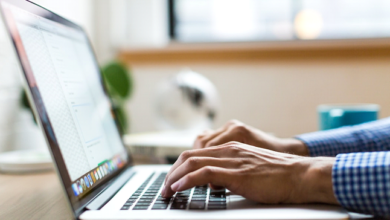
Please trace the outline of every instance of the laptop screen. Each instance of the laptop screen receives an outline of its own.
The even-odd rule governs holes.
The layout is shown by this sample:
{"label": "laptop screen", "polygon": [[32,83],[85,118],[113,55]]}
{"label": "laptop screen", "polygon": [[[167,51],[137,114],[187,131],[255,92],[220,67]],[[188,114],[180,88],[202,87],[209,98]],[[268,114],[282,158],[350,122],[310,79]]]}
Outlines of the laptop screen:
{"label": "laptop screen", "polygon": [[1,1],[4,17],[18,53],[39,117],[54,156],[56,163],[71,201],[79,200],[90,192],[95,187],[106,180],[116,173],[127,163],[128,157],[115,122],[115,116],[112,111],[110,100],[107,96],[103,87],[99,69],[92,49],[85,33],[80,27],[56,15],[27,2],[22,4],[28,4],[30,8],[19,7],[5,1]]}

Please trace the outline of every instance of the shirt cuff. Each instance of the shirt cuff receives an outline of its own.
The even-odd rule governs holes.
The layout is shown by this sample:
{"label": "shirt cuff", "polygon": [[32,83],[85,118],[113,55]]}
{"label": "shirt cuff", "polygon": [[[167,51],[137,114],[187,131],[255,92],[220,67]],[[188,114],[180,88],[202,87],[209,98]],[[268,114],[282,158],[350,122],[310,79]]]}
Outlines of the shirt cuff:
{"label": "shirt cuff", "polygon": [[336,129],[316,132],[300,135],[296,137],[298,139],[304,142],[307,146],[311,156],[335,156],[341,153],[361,152],[382,151],[390,151],[390,118],[384,119],[353,126],[348,126]]}
{"label": "shirt cuff", "polygon": [[333,190],[336,197],[340,204],[345,208],[352,211],[380,216],[390,216],[390,151],[385,152],[353,153],[345,154],[341,154],[336,157],[336,161],[333,167],[332,174]]}
{"label": "shirt cuff", "polygon": [[359,142],[356,138],[351,132],[349,127],[340,128],[331,130],[315,132],[300,135],[295,137],[296,138],[304,142],[308,148],[310,156],[335,156],[340,153],[356,152],[358,148]]}

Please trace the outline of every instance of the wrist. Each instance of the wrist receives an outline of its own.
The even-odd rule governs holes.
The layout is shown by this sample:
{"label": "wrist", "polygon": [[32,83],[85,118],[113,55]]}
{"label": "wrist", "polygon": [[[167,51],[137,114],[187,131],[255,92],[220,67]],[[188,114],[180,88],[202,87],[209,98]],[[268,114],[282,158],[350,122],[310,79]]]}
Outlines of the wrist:
{"label": "wrist", "polygon": [[287,153],[293,154],[301,156],[310,156],[309,153],[308,148],[304,142],[300,140],[292,138],[288,138],[290,139],[281,139],[282,149]]}
{"label": "wrist", "polygon": [[301,202],[314,203],[339,204],[335,196],[333,191],[332,174],[332,169],[335,162],[335,158],[327,157],[317,157],[315,158],[309,158],[304,162],[303,169],[299,186],[300,197],[305,201]]}

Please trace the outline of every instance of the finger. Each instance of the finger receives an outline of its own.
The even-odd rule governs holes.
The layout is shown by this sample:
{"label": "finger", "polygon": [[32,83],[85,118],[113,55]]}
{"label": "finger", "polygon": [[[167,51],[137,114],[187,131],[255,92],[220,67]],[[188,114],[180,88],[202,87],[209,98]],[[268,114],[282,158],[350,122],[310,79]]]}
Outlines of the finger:
{"label": "finger", "polygon": [[166,197],[172,196],[175,193],[170,189],[171,185],[180,179],[187,174],[193,172],[207,166],[209,166],[227,168],[236,168],[240,165],[239,161],[229,158],[222,158],[202,157],[192,157],[187,160],[180,166],[171,173],[169,177],[167,177],[166,183],[166,187],[162,190],[162,195]]}
{"label": "finger", "polygon": [[209,187],[214,190],[220,190],[225,188],[221,186],[212,185],[214,184],[209,184]]}
{"label": "finger", "polygon": [[243,130],[241,126],[237,127],[238,126],[232,126],[230,127],[218,136],[211,140],[209,140],[205,146],[205,148],[207,148],[213,146],[217,146],[232,141],[244,142],[244,135],[241,134],[241,130]]}
{"label": "finger", "polygon": [[166,181],[170,175],[176,168],[182,164],[188,159],[192,157],[214,157],[216,158],[225,157],[229,156],[226,154],[228,153],[223,150],[224,146],[217,146],[219,147],[209,148],[208,148],[184,151],[179,157],[175,163],[172,166],[166,177],[165,182],[166,184]]}
{"label": "finger", "polygon": [[227,129],[226,126],[220,128],[215,131],[207,131],[197,137],[194,143],[193,149],[200,149],[204,148],[206,143],[210,140],[224,132]]}
{"label": "finger", "polygon": [[229,169],[211,166],[207,166],[200,169],[190,173],[180,179],[171,186],[171,190],[175,192],[182,191],[192,188],[196,186],[204,185],[209,183],[213,185],[221,186],[228,189],[234,179],[235,178],[231,178],[231,172]]}
{"label": "finger", "polygon": [[211,140],[223,133],[231,127],[234,126],[239,125],[243,125],[243,123],[237,120],[232,120],[228,122],[225,125],[213,132],[212,130],[210,133],[210,129],[207,133],[207,131],[197,137],[194,144],[194,149],[198,149],[205,148],[205,145]]}

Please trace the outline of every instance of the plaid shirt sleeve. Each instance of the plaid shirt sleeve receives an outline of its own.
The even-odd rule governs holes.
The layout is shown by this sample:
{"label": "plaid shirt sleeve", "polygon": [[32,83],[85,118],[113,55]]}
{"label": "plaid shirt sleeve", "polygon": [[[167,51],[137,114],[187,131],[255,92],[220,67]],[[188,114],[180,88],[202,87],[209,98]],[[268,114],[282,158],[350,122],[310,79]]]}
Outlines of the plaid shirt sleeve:
{"label": "plaid shirt sleeve", "polygon": [[386,151],[390,151],[390,118],[380,120],[355,126],[344,127],[336,129],[305,134],[297,136],[296,138],[302,140],[307,146],[311,156],[335,156],[340,153],[361,152]]}
{"label": "plaid shirt sleeve", "polygon": [[332,175],[333,189],[335,195],[340,204],[348,210],[380,216],[385,216],[390,217],[390,118],[360,125],[301,135],[297,137],[307,145],[311,156],[336,156],[336,161],[333,167]]}
{"label": "plaid shirt sleeve", "polygon": [[337,155],[335,163],[333,167],[332,174],[333,190],[336,197],[340,204],[347,209],[352,211],[380,216],[385,216],[390,217],[390,151],[385,152],[380,152],[353,153],[345,154],[341,154]]}

